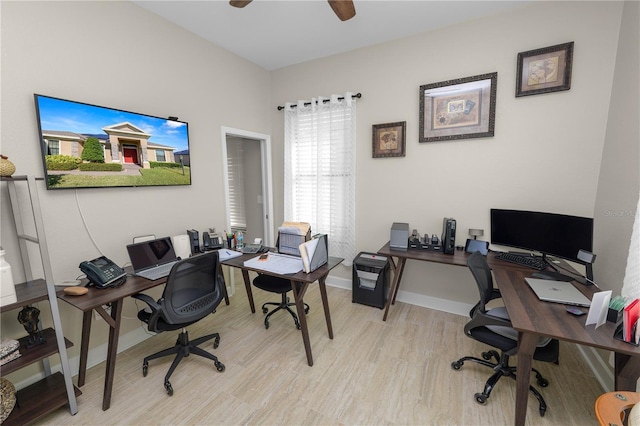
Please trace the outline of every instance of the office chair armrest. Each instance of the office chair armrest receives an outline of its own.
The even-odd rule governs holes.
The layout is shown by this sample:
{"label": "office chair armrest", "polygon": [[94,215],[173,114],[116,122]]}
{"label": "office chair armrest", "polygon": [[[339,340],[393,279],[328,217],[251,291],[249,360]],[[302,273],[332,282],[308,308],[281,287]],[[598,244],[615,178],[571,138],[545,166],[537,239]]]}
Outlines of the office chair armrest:
{"label": "office chair armrest", "polygon": [[490,300],[492,300],[502,298],[501,294],[499,289],[494,288],[493,290],[492,288],[492,293],[489,299]]}
{"label": "office chair armrest", "polygon": [[470,331],[476,328],[490,326],[499,326],[511,328],[513,327],[509,319],[501,318],[497,316],[489,315],[485,313],[478,311],[469,322],[465,325],[464,329],[465,335],[470,335]]}
{"label": "office chair armrest", "polygon": [[136,299],[138,299],[146,303],[152,310],[153,311],[157,311],[161,310],[161,306],[152,298],[145,294],[140,293],[130,296]]}

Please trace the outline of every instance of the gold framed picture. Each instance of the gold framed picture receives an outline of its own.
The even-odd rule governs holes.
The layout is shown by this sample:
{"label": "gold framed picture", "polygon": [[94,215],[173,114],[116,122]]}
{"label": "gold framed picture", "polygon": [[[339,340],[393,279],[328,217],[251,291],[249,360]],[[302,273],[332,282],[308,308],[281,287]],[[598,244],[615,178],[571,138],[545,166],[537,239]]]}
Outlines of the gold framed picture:
{"label": "gold framed picture", "polygon": [[420,86],[419,129],[419,143],[471,138],[490,137],[494,135],[497,79],[497,73],[490,73],[481,75],[439,82]]}
{"label": "gold framed picture", "polygon": [[571,85],[572,65],[572,59],[574,42],[570,42],[553,46],[518,53],[517,62],[516,97],[526,96],[565,90],[569,90]]}
{"label": "gold framed picture", "polygon": [[405,141],[406,121],[403,122],[399,122],[373,125],[373,158],[386,157],[405,157]]}

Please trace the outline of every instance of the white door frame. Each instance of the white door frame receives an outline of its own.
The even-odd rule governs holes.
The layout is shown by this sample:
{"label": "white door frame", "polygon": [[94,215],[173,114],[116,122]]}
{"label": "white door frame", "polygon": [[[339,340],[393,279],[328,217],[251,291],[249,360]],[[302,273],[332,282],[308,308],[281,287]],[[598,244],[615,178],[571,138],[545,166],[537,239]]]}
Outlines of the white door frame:
{"label": "white door frame", "polygon": [[229,190],[226,141],[228,136],[232,136],[256,140],[260,142],[261,151],[263,212],[263,221],[265,233],[263,237],[263,244],[270,247],[274,246],[273,204],[271,146],[271,141],[269,135],[222,126],[221,129],[223,171],[224,181],[226,220],[226,229],[231,229],[230,219]]}

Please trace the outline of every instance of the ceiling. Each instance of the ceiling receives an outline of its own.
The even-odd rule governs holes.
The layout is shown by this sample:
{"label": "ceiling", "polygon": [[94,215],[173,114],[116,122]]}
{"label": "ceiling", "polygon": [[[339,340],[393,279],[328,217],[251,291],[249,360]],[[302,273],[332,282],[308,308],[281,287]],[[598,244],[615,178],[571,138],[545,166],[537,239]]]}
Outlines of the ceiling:
{"label": "ceiling", "polygon": [[356,17],[343,22],[338,19],[327,2],[323,0],[294,0],[282,1],[256,0],[242,9],[230,6],[227,0],[189,1],[167,1],[131,0],[141,7],[153,12],[187,30],[268,70],[272,70],[412,35],[520,7],[529,2],[524,0],[508,1],[441,1],[419,0],[408,1],[392,0],[354,0]]}

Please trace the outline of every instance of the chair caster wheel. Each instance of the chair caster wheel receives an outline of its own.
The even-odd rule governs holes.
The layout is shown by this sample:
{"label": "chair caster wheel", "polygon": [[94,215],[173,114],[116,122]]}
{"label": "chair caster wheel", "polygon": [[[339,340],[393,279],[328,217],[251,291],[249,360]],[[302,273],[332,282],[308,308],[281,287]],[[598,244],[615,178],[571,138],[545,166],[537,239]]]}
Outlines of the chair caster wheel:
{"label": "chair caster wheel", "polygon": [[544,416],[546,412],[546,407],[540,407],[539,410],[540,416],[543,417],[544,417]]}
{"label": "chair caster wheel", "polygon": [[310,309],[311,308],[307,307],[304,309],[305,314],[308,314]]}
{"label": "chair caster wheel", "polygon": [[550,382],[546,379],[542,377],[538,377],[540,378],[537,378],[537,384],[541,387],[548,387],[549,383]]}
{"label": "chair caster wheel", "polygon": [[492,356],[491,352],[484,352],[481,354],[483,359],[488,361],[491,360]]}
{"label": "chair caster wheel", "polygon": [[215,349],[217,349],[219,345],[220,341],[220,337],[216,337],[214,340],[213,347]]}
{"label": "chair caster wheel", "polygon": [[464,363],[459,361],[455,361],[451,363],[451,368],[454,370],[460,370],[463,364]]}
{"label": "chair caster wheel", "polygon": [[173,395],[173,389],[169,381],[166,381],[164,384],[165,389],[168,395],[171,396]]}
{"label": "chair caster wheel", "polygon": [[143,377],[146,377],[148,373],[148,363],[146,362],[144,362],[142,368]]}
{"label": "chair caster wheel", "polygon": [[262,311],[265,315],[268,311],[268,309],[264,307],[263,306]]}
{"label": "chair caster wheel", "polygon": [[215,368],[216,366],[217,371],[221,373],[225,371],[225,365],[223,363],[219,362],[217,363],[215,363]]}
{"label": "chair caster wheel", "polygon": [[485,405],[487,400],[487,396],[481,393],[476,393],[475,396],[475,400],[478,404],[483,405]]}

